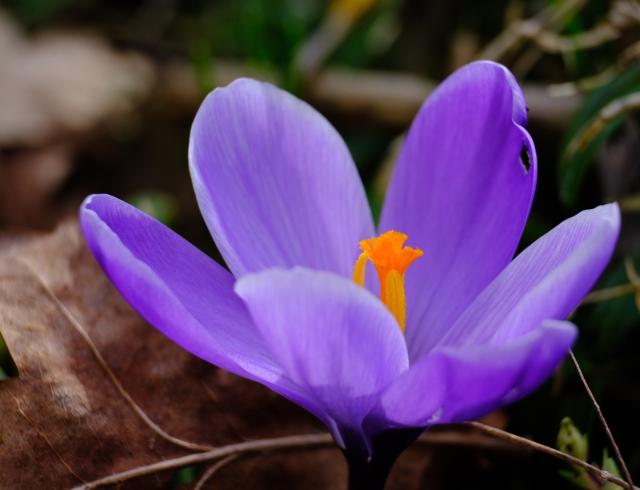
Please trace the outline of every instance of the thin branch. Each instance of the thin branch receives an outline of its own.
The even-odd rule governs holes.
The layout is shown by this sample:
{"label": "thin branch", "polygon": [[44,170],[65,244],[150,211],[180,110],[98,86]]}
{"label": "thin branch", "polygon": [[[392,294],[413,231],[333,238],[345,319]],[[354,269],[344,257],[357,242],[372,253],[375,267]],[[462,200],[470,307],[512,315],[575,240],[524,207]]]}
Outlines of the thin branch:
{"label": "thin branch", "polygon": [[620,68],[615,66],[611,66],[596,74],[572,81],[550,84],[548,90],[549,95],[555,97],[569,97],[592,91],[605,85],[613,80],[620,75]]}
{"label": "thin branch", "polygon": [[640,296],[640,274],[639,276],[632,261],[629,257],[625,257],[624,262],[625,272],[629,281],[629,283],[614,286],[593,291],[585,297],[582,304],[591,304],[618,298],[631,294],[635,294],[637,303]]}
{"label": "thin branch", "polygon": [[233,455],[247,454],[265,451],[285,451],[295,449],[308,449],[331,446],[333,440],[329,434],[309,434],[251,441],[228,445],[208,451],[166,460],[132,469],[105,477],[73,488],[72,490],[87,490],[109,485],[118,484],[128,480],[151,474],[213,460]]}
{"label": "thin branch", "polygon": [[536,30],[541,31],[546,28],[558,28],[559,25],[564,25],[566,19],[571,18],[584,4],[586,0],[565,0],[567,1],[546,8],[542,10],[532,18],[520,21],[509,26],[497,37],[486,46],[479,55],[477,59],[491,59],[497,61],[504,59],[509,53],[519,50],[527,39],[524,33],[527,30],[531,31],[535,27]]}
{"label": "thin branch", "polygon": [[624,258],[624,264],[625,272],[628,278],[633,285],[640,288],[640,276],[637,271],[634,264],[633,260],[628,256]]}
{"label": "thin branch", "polygon": [[532,449],[568,463],[572,465],[578,466],[586,470],[591,474],[603,481],[608,481],[614,483],[630,490],[640,490],[640,488],[610,473],[573,456],[558,450],[523,437],[477,422],[468,422],[463,424],[477,429],[485,433],[517,445]]}
{"label": "thin branch", "polygon": [[[213,460],[232,455],[237,456],[266,451],[287,451],[293,449],[309,449],[334,446],[333,440],[329,434],[312,434],[251,441],[229,445],[208,451],[167,460],[131,469],[118,474],[114,474],[74,488],[73,490],[86,490],[122,482],[147,475]],[[454,445],[505,450],[512,449],[511,445],[497,443],[494,439],[482,437],[478,434],[468,434],[446,433],[435,431],[424,434],[416,443],[423,445]]]}
{"label": "thin branch", "polygon": [[295,68],[307,79],[311,79],[318,74],[329,58],[342,43],[363,16],[376,7],[378,0],[369,0],[362,2],[332,2],[320,25],[303,44],[299,50],[294,61]]}
{"label": "thin branch", "polygon": [[591,304],[609,300],[635,293],[638,289],[634,284],[628,283],[629,284],[624,284],[596,290],[587,295],[583,301],[583,304]]}
{"label": "thin branch", "polygon": [[552,31],[540,30],[537,26],[533,26],[529,24],[522,24],[520,31],[523,36],[535,42],[539,48],[549,53],[564,54],[580,50],[597,48],[603,44],[617,39],[620,34],[619,30],[608,22],[604,22],[590,30],[571,36],[562,36]]}
{"label": "thin branch", "polygon": [[[604,20],[593,28],[571,36],[564,36],[558,33],[562,27],[571,17],[574,6],[569,4],[566,13],[570,15],[556,16],[554,22],[541,20],[538,16],[528,20],[522,21],[510,27],[511,36],[522,44],[524,40],[533,42],[521,55],[513,65],[513,72],[523,78],[545,53],[564,55],[580,50],[587,50],[597,48],[607,43],[620,39],[625,30],[634,28],[640,21],[640,8],[636,2],[623,0],[617,0],[613,4]],[[582,80],[581,85],[591,85],[605,77],[596,77],[592,80]],[[580,8],[581,4],[574,7]]]}
{"label": "thin branch", "polygon": [[168,433],[155,423],[149,417],[140,406],[136,403],[123,386],[108,365],[106,361],[84,328],[62,301],[57,296],[49,286],[44,278],[25,260],[18,258],[16,260],[23,264],[38,281],[47,294],[55,303],[77,332],[87,344],[98,363],[105,372],[116,389],[134,411],[147,426],[162,438],[176,445],[192,451],[204,451],[212,449],[212,446],[195,443],[178,438]]}
{"label": "thin branch", "polygon": [[232,461],[238,458],[238,454],[232,454],[222,459],[210,466],[204,473],[195,485],[193,490],[201,490],[206,483],[223,467]]}
{"label": "thin branch", "polygon": [[[71,490],[88,490],[107,485],[117,484],[139,477],[221,458],[231,455],[241,455],[267,451],[289,451],[293,449],[314,449],[333,446],[333,440],[329,434],[310,434],[259,440],[233,444],[205,452],[175,458],[135,468],[99,479],[76,487]],[[602,469],[598,468],[568,454],[536,442],[478,422],[470,422],[459,426],[467,426],[513,445],[541,452],[573,465],[580,466],[602,481],[610,481],[630,490],[640,490],[637,486],[630,486],[623,480]],[[431,434],[427,433],[416,442],[420,444],[430,444],[434,442]]]}
{"label": "thin branch", "polygon": [[[584,6],[586,2],[582,1],[572,2],[568,0],[563,3],[559,4],[556,10],[553,11],[553,16],[549,18],[548,23],[539,25],[541,31],[545,29],[558,32],[562,30],[575,16]],[[512,68],[513,73],[519,78],[524,79],[535,65],[542,58],[543,52],[534,44],[528,46],[515,62],[514,60]]]}
{"label": "thin branch", "polygon": [[572,140],[567,147],[566,154],[570,155],[585,149],[588,145],[606,126],[609,123],[618,117],[630,112],[640,109],[640,92],[636,92],[616,99],[603,107],[600,111]]}
{"label": "thin branch", "polygon": [[633,481],[630,473],[612,433],[599,405],[587,381],[573,352],[574,351],[570,351],[570,357],[573,364],[584,387],[609,440],[620,468],[629,488],[633,488]]}

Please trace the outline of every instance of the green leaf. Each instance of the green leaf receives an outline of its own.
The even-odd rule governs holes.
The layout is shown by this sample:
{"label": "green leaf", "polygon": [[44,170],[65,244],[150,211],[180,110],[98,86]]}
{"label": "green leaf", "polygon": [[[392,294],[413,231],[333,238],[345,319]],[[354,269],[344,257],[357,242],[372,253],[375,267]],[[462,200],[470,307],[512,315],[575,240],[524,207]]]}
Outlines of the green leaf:
{"label": "green leaf", "polygon": [[[588,457],[588,438],[586,434],[583,435],[573,423],[570,417],[564,417],[561,422],[559,431],[557,437],[557,447],[563,452],[573,456],[585,462]],[[591,489],[591,481],[588,474],[584,468],[576,466],[571,466],[571,470],[562,470],[559,474],[580,488],[587,489]]]}
{"label": "green leaf", "polygon": [[[602,469],[617,477],[621,477],[620,471],[616,462],[613,458],[609,456],[607,449],[604,449],[603,454]],[[603,485],[601,490],[620,490],[624,488],[612,482],[607,481]]]}
{"label": "green leaf", "polygon": [[557,438],[557,447],[563,452],[571,455],[583,461],[586,461],[588,456],[588,448],[589,444],[587,434],[583,435],[573,423],[570,417],[564,417],[561,422]]}

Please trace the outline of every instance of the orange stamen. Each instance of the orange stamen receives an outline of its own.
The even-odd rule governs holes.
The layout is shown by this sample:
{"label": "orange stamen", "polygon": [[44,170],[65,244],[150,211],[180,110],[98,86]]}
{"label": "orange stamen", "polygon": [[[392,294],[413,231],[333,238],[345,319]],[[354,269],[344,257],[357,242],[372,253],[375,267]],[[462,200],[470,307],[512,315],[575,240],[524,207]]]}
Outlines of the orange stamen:
{"label": "orange stamen", "polygon": [[394,315],[403,333],[405,329],[406,311],[406,298],[404,282],[404,274],[408,267],[417,259],[423,255],[423,250],[403,246],[407,239],[407,235],[396,231],[387,231],[379,236],[369,239],[360,241],[361,254],[357,260],[354,268],[353,279],[358,285],[364,286],[366,263],[369,259],[376,268],[380,282],[380,292],[381,300]]}

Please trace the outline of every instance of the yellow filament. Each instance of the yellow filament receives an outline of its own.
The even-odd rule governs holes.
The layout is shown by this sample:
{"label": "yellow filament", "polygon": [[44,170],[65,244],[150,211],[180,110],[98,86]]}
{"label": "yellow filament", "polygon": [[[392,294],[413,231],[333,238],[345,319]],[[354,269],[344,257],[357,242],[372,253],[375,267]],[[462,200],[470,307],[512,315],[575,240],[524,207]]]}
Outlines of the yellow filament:
{"label": "yellow filament", "polygon": [[406,300],[404,282],[404,275],[395,270],[392,270],[388,272],[381,291],[381,297],[383,302],[395,317],[402,331],[405,332],[406,310]]}
{"label": "yellow filament", "polygon": [[358,258],[354,267],[353,276],[353,281],[360,286],[364,285],[367,257],[365,253],[362,253]]}
{"label": "yellow filament", "polygon": [[394,231],[388,231],[377,237],[361,241],[360,246],[362,253],[358,258],[354,267],[353,279],[360,287],[364,285],[366,265],[367,260],[371,261],[375,267],[380,281],[380,298],[394,316],[403,333],[405,329],[406,313],[406,298],[404,282],[404,275],[406,270],[415,260],[423,255],[422,250],[403,246],[407,239],[407,235]]}

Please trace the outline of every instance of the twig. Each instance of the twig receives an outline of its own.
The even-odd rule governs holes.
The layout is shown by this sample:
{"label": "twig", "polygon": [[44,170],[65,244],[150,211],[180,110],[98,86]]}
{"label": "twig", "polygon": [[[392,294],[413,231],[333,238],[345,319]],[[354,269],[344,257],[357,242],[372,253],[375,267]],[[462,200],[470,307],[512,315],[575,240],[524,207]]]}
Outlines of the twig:
{"label": "twig", "polygon": [[[266,451],[287,451],[293,449],[311,449],[331,446],[333,443],[330,434],[310,434],[252,441],[229,445],[205,452],[175,458],[135,468],[99,479],[76,487],[71,490],[89,490],[103,486],[116,484],[139,477],[159,472],[213,460],[232,455],[240,455]],[[602,469],[598,468],[568,454],[536,442],[478,422],[470,422],[460,425],[474,428],[483,433],[517,446],[538,451],[561,460],[570,464],[579,466],[603,481],[609,481],[615,483],[631,490],[640,490],[637,486],[630,486],[623,480]],[[417,443],[428,444],[433,443],[427,432]]]}
{"label": "twig", "polygon": [[547,87],[550,95],[556,97],[561,97],[574,96],[583,93],[592,91],[607,84],[619,76],[620,71],[616,66],[611,66],[596,74],[573,81],[551,84]]}
{"label": "twig", "polygon": [[[539,30],[561,31],[566,25],[583,7],[586,2],[582,0],[575,1],[567,0],[563,3],[557,4],[557,8],[553,9],[546,23],[540,23]],[[525,78],[526,76],[539,60],[544,53],[534,44],[528,46],[522,54],[514,63],[512,67],[514,74],[519,78]]]}
{"label": "twig", "polygon": [[628,278],[633,285],[640,288],[640,276],[636,270],[632,259],[628,256],[624,258],[624,264],[625,272]]}
{"label": "twig", "polygon": [[[237,456],[269,450],[287,451],[295,448],[308,449],[334,446],[333,440],[329,434],[311,434],[243,442],[225,446],[208,451],[167,460],[143,466],[108,476],[74,488],[73,490],[86,490],[118,483],[150,474],[213,460],[232,455]],[[435,431],[425,433],[416,443],[423,445],[460,445],[504,450],[509,449],[511,445],[497,445],[495,440],[488,438],[481,439],[478,435],[469,434],[445,433]]]}
{"label": "twig", "polygon": [[636,270],[632,260],[628,257],[624,257],[624,267],[629,283],[601,289],[594,291],[585,297],[582,304],[592,304],[617,298],[631,294],[635,294],[638,309],[640,310],[640,304],[637,302],[640,297],[640,276]]}
{"label": "twig", "polygon": [[367,0],[365,1],[337,1],[331,2],[326,14],[320,25],[303,44],[298,52],[294,61],[294,67],[307,79],[312,79],[321,69],[331,55],[342,43],[360,19],[376,6],[379,0]]}
{"label": "twig", "polygon": [[526,40],[525,32],[535,30],[541,31],[548,26],[556,28],[560,25],[564,25],[566,19],[570,17],[583,6],[586,0],[566,0],[565,2],[545,8],[533,17],[529,19],[520,21],[511,25],[485,47],[479,55],[477,59],[491,59],[496,61],[500,61],[509,53],[520,49],[523,44]]}
{"label": "twig", "polygon": [[587,295],[583,301],[583,304],[591,304],[613,299],[631,294],[637,291],[637,287],[633,284],[629,283],[628,284],[624,284],[601,289],[594,291]]}
{"label": "twig", "polygon": [[147,475],[213,460],[231,455],[247,454],[265,451],[278,451],[296,449],[309,449],[328,446],[332,444],[332,437],[328,434],[309,434],[251,441],[229,445],[203,452],[166,460],[136,468],[102,478],[73,488],[72,490],[87,490],[109,485],[121,483],[128,480]]}
{"label": "twig", "polygon": [[580,50],[597,48],[603,44],[617,39],[620,34],[619,30],[609,23],[603,23],[590,30],[569,37],[560,35],[552,31],[536,30],[530,31],[527,29],[523,29],[522,34],[537,44],[539,48],[549,53],[564,54]]}
{"label": "twig", "polygon": [[223,467],[232,461],[238,458],[238,454],[232,454],[215,463],[208,468],[195,485],[193,490],[201,490],[206,483],[210,480],[215,473]]}
{"label": "twig", "polygon": [[619,0],[614,2],[605,19],[593,28],[571,36],[562,36],[553,31],[546,30],[537,23],[524,22],[518,25],[518,29],[521,35],[533,41],[545,52],[563,54],[583,49],[592,49],[619,38],[622,30],[632,27],[640,23],[640,8],[637,3]]}
{"label": "twig", "polygon": [[168,433],[155,423],[149,417],[144,411],[133,399],[125,389],[111,369],[93,341],[80,323],[66,306],[57,296],[49,286],[44,278],[26,261],[20,258],[15,259],[23,264],[38,281],[45,291],[55,303],[77,332],[88,345],[98,363],[108,376],[116,389],[134,411],[148,427],[165,440],[183,448],[194,451],[204,451],[212,449],[212,446],[195,443],[178,438]]}
{"label": "twig", "polygon": [[624,476],[629,488],[633,488],[633,481],[630,473],[612,433],[599,405],[587,381],[573,352],[574,351],[570,351],[570,357],[572,362],[590,400],[603,427],[611,445],[623,475]]}
{"label": "twig", "polygon": [[600,111],[571,141],[567,146],[566,155],[570,155],[582,150],[603,130],[608,123],[620,116],[632,111],[640,110],[640,92],[636,92],[616,99],[603,107]]}
{"label": "twig", "polygon": [[573,465],[583,468],[593,475],[604,481],[608,481],[614,483],[630,490],[640,490],[639,488],[628,482],[606,471],[596,467],[582,460],[561,451],[520,436],[477,422],[468,422],[464,424],[475,428],[485,433],[519,446],[523,446],[548,455]]}

